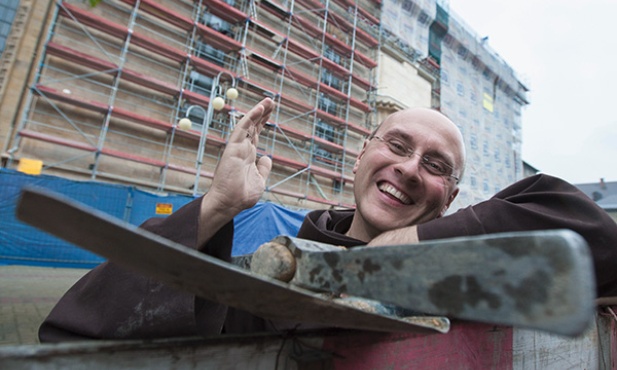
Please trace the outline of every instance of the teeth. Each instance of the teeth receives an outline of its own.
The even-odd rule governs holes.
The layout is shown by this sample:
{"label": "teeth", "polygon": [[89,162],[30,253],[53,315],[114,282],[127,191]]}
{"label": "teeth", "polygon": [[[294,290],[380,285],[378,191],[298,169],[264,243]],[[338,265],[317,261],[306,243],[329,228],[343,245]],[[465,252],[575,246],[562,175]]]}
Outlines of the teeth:
{"label": "teeth", "polygon": [[385,183],[381,183],[378,187],[382,192],[389,194],[397,199],[403,203],[403,204],[408,205],[411,203],[411,199],[407,196],[401,192],[399,191],[391,185]]}

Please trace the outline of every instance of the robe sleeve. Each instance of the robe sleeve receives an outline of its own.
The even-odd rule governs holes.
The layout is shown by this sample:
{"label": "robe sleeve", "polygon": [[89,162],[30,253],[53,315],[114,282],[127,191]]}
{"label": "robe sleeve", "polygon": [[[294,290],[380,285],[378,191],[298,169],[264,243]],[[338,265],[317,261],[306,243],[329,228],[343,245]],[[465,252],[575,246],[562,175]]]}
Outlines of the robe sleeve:
{"label": "robe sleeve", "polygon": [[560,179],[546,175],[537,175],[522,180],[503,190],[487,201],[465,208],[450,215],[418,225],[418,236],[420,240],[427,240],[505,232],[562,229],[570,229],[580,234],[588,242],[594,263],[596,276],[598,296],[617,296],[617,227],[617,223],[602,209],[576,187]]}
{"label": "robe sleeve", "polygon": [[[216,334],[220,333],[227,311],[226,306],[200,299],[191,294],[176,290],[156,281],[125,269],[113,263],[105,262],[88,273],[82,278],[66,293],[52,310],[39,329],[39,338],[41,342],[54,342],[93,339],[143,339]],[[199,215],[202,197],[191,202],[166,218],[154,218],[145,222],[141,227],[176,242],[226,261],[230,261],[233,236],[233,222],[229,223],[216,233],[205,246],[196,246]]]}

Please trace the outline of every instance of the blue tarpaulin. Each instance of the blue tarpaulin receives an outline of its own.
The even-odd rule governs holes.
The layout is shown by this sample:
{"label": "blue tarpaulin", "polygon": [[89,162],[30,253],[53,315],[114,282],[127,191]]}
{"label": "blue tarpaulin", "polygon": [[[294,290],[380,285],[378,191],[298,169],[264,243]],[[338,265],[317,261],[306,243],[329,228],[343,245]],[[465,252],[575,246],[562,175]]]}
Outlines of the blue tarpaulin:
{"label": "blue tarpaulin", "polygon": [[250,209],[243,211],[234,219],[235,229],[233,254],[235,255],[251,253],[256,250],[258,246],[270,240],[279,235],[286,235],[295,236],[301,225],[307,211],[296,211],[271,203],[260,203]]}
{"label": "blue tarpaulin", "polygon": [[[36,186],[56,192],[137,226],[150,217],[165,217],[156,213],[157,207],[163,206],[174,211],[195,198],[189,196],[179,195],[160,196],[143,191],[130,186],[108,184],[92,181],[75,181],[47,175],[34,176],[7,169],[0,169],[0,264],[22,264],[61,267],[91,268],[105,261],[100,257],[21,222],[16,219],[15,210],[21,189],[25,186]],[[296,235],[307,210],[294,210],[271,203],[259,203],[252,208],[244,211],[234,219],[235,226],[233,255],[251,253],[261,244],[279,235]]]}

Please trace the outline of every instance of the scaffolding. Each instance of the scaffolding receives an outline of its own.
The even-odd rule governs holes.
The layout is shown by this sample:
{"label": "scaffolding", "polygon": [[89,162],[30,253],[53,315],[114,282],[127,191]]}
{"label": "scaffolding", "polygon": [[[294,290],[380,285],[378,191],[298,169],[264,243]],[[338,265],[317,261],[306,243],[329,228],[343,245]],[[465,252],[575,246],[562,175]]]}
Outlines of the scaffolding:
{"label": "scaffolding", "polygon": [[[375,68],[379,43],[379,0],[291,0],[283,2],[276,0],[111,0],[91,8],[81,2],[59,2],[46,45],[10,155],[13,159],[36,158],[44,161],[46,172],[69,177],[118,182],[143,186],[162,192],[201,193],[207,190],[220,155],[235,121],[264,96],[270,96],[279,104],[259,142],[258,154],[271,156],[274,166],[267,185],[265,198],[289,205],[310,208],[326,204],[337,207],[353,207],[353,167],[365,137],[375,126],[374,104],[371,97],[376,88]],[[227,101],[221,110],[211,110],[211,100],[232,85],[240,91],[238,100]],[[186,115],[193,123],[190,130],[180,129],[177,122]]]}

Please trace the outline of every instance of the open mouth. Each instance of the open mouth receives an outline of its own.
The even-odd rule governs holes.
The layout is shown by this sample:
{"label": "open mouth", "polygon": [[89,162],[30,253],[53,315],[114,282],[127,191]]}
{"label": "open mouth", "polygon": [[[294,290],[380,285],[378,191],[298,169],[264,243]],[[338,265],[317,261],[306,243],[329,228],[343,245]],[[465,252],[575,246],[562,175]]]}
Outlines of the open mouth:
{"label": "open mouth", "polygon": [[387,194],[393,198],[394,198],[400,202],[405,205],[407,205],[411,204],[411,198],[410,198],[405,194],[398,190],[390,184],[382,182],[383,183],[378,184],[378,189],[383,193]]}

